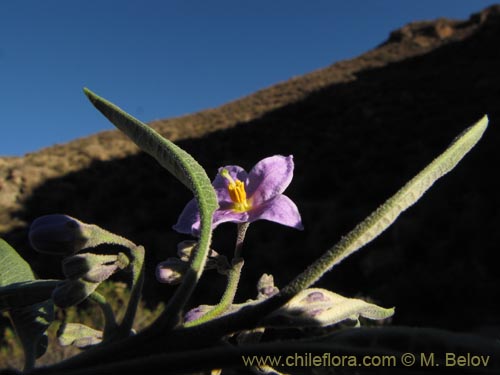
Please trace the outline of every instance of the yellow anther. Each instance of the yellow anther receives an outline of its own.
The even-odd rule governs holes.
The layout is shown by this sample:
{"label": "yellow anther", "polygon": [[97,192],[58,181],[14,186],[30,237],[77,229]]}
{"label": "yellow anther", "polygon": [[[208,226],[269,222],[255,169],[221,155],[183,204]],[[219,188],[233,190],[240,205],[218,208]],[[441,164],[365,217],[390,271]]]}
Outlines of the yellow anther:
{"label": "yellow anther", "polygon": [[228,188],[229,195],[234,205],[234,210],[239,211],[246,211],[250,208],[250,204],[247,198],[244,183],[236,178],[236,180],[232,178],[227,170],[223,169],[220,173],[222,177],[229,181]]}
{"label": "yellow anther", "polygon": [[241,204],[242,203],[246,202],[246,193],[243,182],[239,180],[234,181],[236,182],[230,182],[228,186],[228,189],[231,200],[235,203]]}

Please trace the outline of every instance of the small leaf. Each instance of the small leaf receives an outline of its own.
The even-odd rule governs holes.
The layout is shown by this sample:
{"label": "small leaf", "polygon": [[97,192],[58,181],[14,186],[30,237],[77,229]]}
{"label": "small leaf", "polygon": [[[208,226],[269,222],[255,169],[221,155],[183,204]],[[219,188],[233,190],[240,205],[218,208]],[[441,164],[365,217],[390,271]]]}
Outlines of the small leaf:
{"label": "small leaf", "polygon": [[63,323],[60,327],[57,334],[60,345],[65,346],[73,345],[79,348],[84,348],[98,344],[102,341],[103,336],[103,332],[92,328],[82,324],[76,323]]}
{"label": "small leaf", "polygon": [[264,320],[264,326],[282,327],[297,326],[303,327],[312,326],[327,326],[339,323],[345,320],[356,320],[360,317],[376,320],[388,318],[394,314],[394,308],[386,309],[359,299],[347,298],[327,290],[318,288],[311,288],[300,292],[285,305]]}

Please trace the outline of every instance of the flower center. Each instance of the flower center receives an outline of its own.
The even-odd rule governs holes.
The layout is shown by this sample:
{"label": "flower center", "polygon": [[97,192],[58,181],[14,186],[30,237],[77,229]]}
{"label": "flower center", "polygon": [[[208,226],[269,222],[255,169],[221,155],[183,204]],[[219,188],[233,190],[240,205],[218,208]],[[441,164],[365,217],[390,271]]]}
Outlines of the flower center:
{"label": "flower center", "polygon": [[223,169],[220,173],[229,183],[227,187],[230,197],[233,203],[233,208],[235,211],[242,212],[247,211],[251,208],[251,204],[247,198],[245,188],[243,182],[237,179],[236,180],[231,177],[227,169]]}

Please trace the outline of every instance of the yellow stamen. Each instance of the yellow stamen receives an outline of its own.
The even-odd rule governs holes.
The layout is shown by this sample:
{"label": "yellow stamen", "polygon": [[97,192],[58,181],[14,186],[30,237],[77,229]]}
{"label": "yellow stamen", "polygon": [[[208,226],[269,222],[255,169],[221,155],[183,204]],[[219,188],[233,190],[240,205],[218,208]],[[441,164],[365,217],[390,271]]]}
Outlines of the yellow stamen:
{"label": "yellow stamen", "polygon": [[249,200],[247,200],[246,192],[245,190],[244,183],[238,179],[234,180],[226,169],[223,169],[220,173],[222,177],[229,181],[228,188],[229,195],[234,204],[233,209],[241,212],[249,210],[251,206]]}
{"label": "yellow stamen", "polygon": [[231,199],[234,203],[238,203],[240,204],[246,202],[246,193],[243,182],[239,180],[234,181],[236,182],[230,182],[228,186],[229,196],[230,194]]}

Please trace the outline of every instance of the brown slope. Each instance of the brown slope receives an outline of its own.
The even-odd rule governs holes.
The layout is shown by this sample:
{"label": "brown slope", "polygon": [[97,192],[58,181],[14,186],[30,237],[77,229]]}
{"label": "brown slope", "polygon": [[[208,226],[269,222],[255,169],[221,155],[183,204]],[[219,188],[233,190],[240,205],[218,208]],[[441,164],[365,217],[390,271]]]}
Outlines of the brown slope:
{"label": "brown slope", "polygon": [[[464,22],[443,19],[435,22],[415,22],[391,33],[389,40],[381,46],[354,59],[336,63],[331,66],[285,82],[257,92],[252,95],[217,108],[178,118],[155,121],[150,124],[163,135],[174,141],[189,138],[197,138],[217,130],[233,127],[240,123],[248,122],[261,116],[268,112],[303,99],[311,93],[327,86],[356,80],[357,73],[367,69],[379,67],[433,50],[442,45],[465,38],[475,31],[490,11],[485,11]],[[34,188],[47,179],[56,177],[88,167],[95,160],[105,161],[132,155],[138,152],[136,147],[117,131],[106,131],[62,145],[55,145],[27,155],[21,158],[0,158],[0,233],[9,231],[12,227],[25,224],[11,217],[11,213],[21,207],[26,197],[30,195]]]}
{"label": "brown slope", "polygon": [[[500,136],[494,125],[500,114],[500,51],[500,7],[492,7],[464,22],[444,20],[415,23],[393,33],[387,42],[364,55],[280,84],[219,108],[176,119],[157,122],[152,125],[188,150],[213,174],[218,166],[232,162],[249,168],[262,157],[278,153],[295,155],[296,176],[288,194],[296,200],[303,215],[306,231],[300,233],[263,222],[256,223],[250,231],[247,246],[247,277],[241,291],[251,293],[259,272],[273,272],[281,285],[353,226],[428,162],[461,130],[486,112],[493,121],[486,138],[458,169],[432,190],[419,205],[404,215],[398,223],[365,251],[356,255],[323,280],[324,284],[351,295],[359,291],[377,298],[383,305],[397,305],[397,322],[462,328],[497,322],[493,301],[499,296],[498,277],[492,258],[499,239],[495,229],[499,221],[497,192],[500,186],[482,166],[490,166],[500,159],[496,149]],[[149,158],[137,152],[130,142],[116,132],[105,132],[64,145],[49,148],[22,158],[0,159],[0,212],[3,237],[18,247],[44,277],[58,272],[42,267],[55,261],[33,255],[26,241],[26,225],[37,216],[51,212],[65,212],[130,237],[146,246],[150,267],[174,252],[175,243],[182,237],[168,230],[190,195]],[[223,228],[215,238],[219,249],[230,247],[232,239]],[[151,296],[158,290],[167,295],[171,290],[149,282],[147,291]],[[280,256],[286,257],[286,267],[279,265]],[[200,287],[199,296],[213,288]]]}

